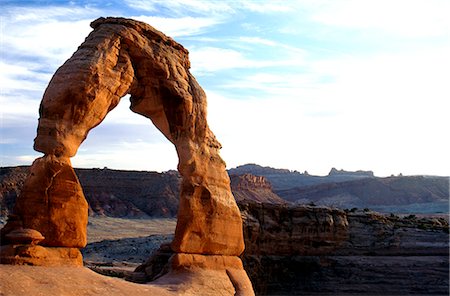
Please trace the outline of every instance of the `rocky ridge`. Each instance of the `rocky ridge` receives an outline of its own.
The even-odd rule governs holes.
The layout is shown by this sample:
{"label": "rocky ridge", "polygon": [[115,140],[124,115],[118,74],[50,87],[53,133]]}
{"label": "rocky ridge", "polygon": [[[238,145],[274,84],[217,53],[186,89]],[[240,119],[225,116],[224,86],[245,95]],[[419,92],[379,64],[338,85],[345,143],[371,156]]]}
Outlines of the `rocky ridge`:
{"label": "rocky ridge", "polygon": [[255,164],[245,164],[229,170],[230,175],[234,175],[251,174],[266,177],[272,185],[275,192],[297,187],[302,187],[326,183],[341,182],[374,177],[373,172],[369,171],[358,171],[354,172],[341,170],[337,170],[336,168],[332,168],[327,176],[319,176],[311,175],[306,171],[303,173],[296,171],[292,171],[285,169],[280,169],[262,166]]}
{"label": "rocky ridge", "polygon": [[[383,178],[360,178],[356,180],[339,182],[330,182],[317,185],[289,188],[285,190],[275,190],[269,178],[262,175],[254,175],[245,173],[241,175],[231,175],[231,187],[234,197],[238,200],[250,199],[268,203],[288,203],[324,205],[346,208],[368,208],[387,213],[427,213],[448,212],[448,195],[449,181],[448,177],[412,176],[403,176]],[[105,168],[103,169],[74,169],[83,187],[84,193],[89,205],[89,215],[117,217],[175,217],[179,203],[178,198],[181,179],[179,174],[175,171],[160,173],[154,172],[113,170]],[[23,185],[26,176],[29,171],[29,166],[0,168],[0,196],[1,216],[5,217],[10,212]],[[293,174],[298,175],[287,170],[283,170],[277,176]],[[277,169],[265,168],[258,172],[263,173],[267,170],[273,173]],[[229,172],[237,172],[234,168]]]}
{"label": "rocky ridge", "polygon": [[449,177],[411,176],[396,176],[398,177],[376,178],[368,178],[357,180],[341,182],[334,182],[304,187],[297,187],[289,189],[275,191],[278,195],[289,201],[299,203],[314,203],[318,205],[326,205],[344,208],[350,208],[354,207],[375,209],[380,211],[389,212],[408,212],[408,206],[414,211],[413,205],[416,205],[416,211],[422,207],[423,213],[438,212],[444,213],[448,212],[449,198]]}

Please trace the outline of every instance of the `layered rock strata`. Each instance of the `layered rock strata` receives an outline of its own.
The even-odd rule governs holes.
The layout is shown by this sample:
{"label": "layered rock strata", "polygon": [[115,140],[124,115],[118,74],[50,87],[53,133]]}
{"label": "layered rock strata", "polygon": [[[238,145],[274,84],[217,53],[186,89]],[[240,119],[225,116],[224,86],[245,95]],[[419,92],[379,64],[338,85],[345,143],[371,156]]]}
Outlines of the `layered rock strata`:
{"label": "layered rock strata", "polygon": [[389,295],[449,295],[449,229],[448,220],[441,218],[420,218],[413,215],[402,217],[381,214],[369,211],[343,211],[326,207],[298,206],[284,206],[246,202],[239,204],[243,215],[246,250],[243,255],[243,262],[258,295],[366,295],[374,292]]}
{"label": "layered rock strata", "polygon": [[[173,251],[177,253],[228,256],[239,256],[244,250],[241,216],[230,189],[230,181],[225,169],[225,164],[219,155],[220,144],[209,128],[206,119],[206,95],[189,71],[190,66],[187,50],[170,38],[146,24],[132,20],[120,18],[99,18],[91,24],[94,29],[69,60],[58,69],[47,87],[39,109],[40,115],[34,149],[46,154],[34,162],[14,209],[16,217],[14,225],[34,229],[46,236],[40,245],[47,247],[81,248],[86,245],[87,204],[77,178],[70,164],[70,157],[74,156],[91,129],[100,124],[108,113],[115,108],[123,96],[130,94],[131,110],[150,119],[157,128],[175,145],[179,159],[178,169],[182,177],[178,221],[172,246]],[[6,229],[13,230],[11,223]]]}
{"label": "layered rock strata", "polygon": [[242,175],[231,175],[231,186],[233,194],[237,202],[248,200],[253,200],[258,202],[265,203],[286,204],[287,202],[273,192],[271,183],[265,177],[261,176],[257,176],[250,174],[244,174]]}

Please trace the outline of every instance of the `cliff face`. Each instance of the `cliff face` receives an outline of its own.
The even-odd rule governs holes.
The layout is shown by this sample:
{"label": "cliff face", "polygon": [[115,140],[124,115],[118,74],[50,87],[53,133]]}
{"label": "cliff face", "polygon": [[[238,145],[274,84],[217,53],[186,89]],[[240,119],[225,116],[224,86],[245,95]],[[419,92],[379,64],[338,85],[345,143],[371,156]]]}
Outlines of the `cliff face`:
{"label": "cliff face", "polygon": [[[74,169],[82,186],[84,194],[89,204],[89,215],[136,218],[143,217],[175,217],[177,213],[179,202],[179,190],[181,179],[177,172],[171,171],[163,173],[139,171],[130,171],[104,169]],[[29,172],[29,167],[6,167],[0,169],[0,194],[1,216],[5,217],[11,212],[17,197],[21,190],[25,179]]]}
{"label": "cliff face", "polygon": [[329,183],[303,187],[297,187],[285,190],[281,190],[275,191],[278,195],[289,201],[300,203],[306,203],[313,202],[319,205],[328,205],[346,208],[357,207],[363,208],[367,207],[381,211],[388,212],[401,212],[409,206],[414,213],[414,208],[410,207],[416,205],[423,209],[417,208],[415,210],[448,212],[449,192],[449,177],[409,176],[401,176],[403,177],[373,178],[343,182],[333,182]]}
{"label": "cliff face", "polygon": [[231,186],[233,194],[237,202],[238,201],[251,200],[259,202],[281,204],[286,204],[287,202],[281,198],[272,191],[272,186],[266,178],[262,176],[257,176],[250,174],[245,174],[241,175],[230,175],[231,182]]}
{"label": "cliff face", "polygon": [[348,239],[348,225],[347,216],[345,212],[341,210],[323,207],[275,205],[273,204],[259,204],[247,201],[238,203],[244,220],[244,228],[246,247],[245,254],[258,255],[277,255],[282,256],[323,254],[334,250]]}
{"label": "cliff face", "polygon": [[423,293],[429,295],[447,295],[449,286],[448,275],[449,242],[448,221],[442,218],[418,218],[413,215],[402,218],[394,215],[388,216],[368,211],[345,211],[324,207],[266,205],[246,202],[239,204],[243,216],[246,250],[243,256],[243,262],[257,293],[261,295],[304,295],[308,293],[329,293],[335,295],[366,295],[370,290],[381,294],[404,295]]}
{"label": "cliff face", "polygon": [[292,171],[285,169],[278,169],[270,167],[265,167],[254,164],[246,164],[229,170],[230,175],[238,175],[249,174],[266,177],[273,186],[274,191],[278,191],[285,190],[297,187],[301,187],[327,183],[351,181],[352,180],[358,180],[368,178],[373,178],[373,172],[369,171],[362,171],[350,172],[333,168],[327,176],[316,176],[308,174],[307,172],[301,173],[297,171]]}
{"label": "cliff face", "polygon": [[[306,206],[277,203],[279,197],[272,190],[267,178],[251,175],[231,176],[233,194],[237,198],[244,224],[243,229],[246,249],[242,259],[258,295],[298,295],[311,293],[350,294],[365,294],[369,291],[394,295],[421,294],[432,295],[448,295],[448,222],[441,218],[422,218],[412,215],[404,217],[381,215],[371,211],[351,210],[344,211],[328,207]],[[158,216],[174,216],[177,208],[180,177],[175,171],[165,173],[121,171],[105,169],[75,169],[94,215],[125,217]],[[13,204],[28,171],[27,167],[1,168],[2,208],[4,212]],[[439,192],[440,185],[433,183],[436,179],[400,177],[389,179],[394,183],[367,186],[367,190],[376,190],[381,185],[394,189],[403,194],[402,185],[409,182],[409,191],[416,186],[416,192]],[[329,185],[331,191],[338,185]]]}
{"label": "cliff face", "polygon": [[82,185],[84,193],[90,206],[90,212],[94,215],[100,215],[118,217],[142,217],[146,216],[163,217],[175,217],[178,209],[179,199],[179,189],[181,178],[177,172],[155,173],[157,172],[123,171],[104,169],[75,169]]}
{"label": "cliff face", "polygon": [[[132,218],[155,217],[175,217],[178,211],[181,178],[178,172],[170,171],[162,173],[142,171],[130,171],[106,169],[74,169],[82,186],[84,194],[89,205],[89,215],[94,216],[125,217]],[[231,175],[231,188],[236,201],[253,200],[258,202],[284,204],[288,203],[273,192],[271,185],[265,177],[246,174],[244,175]],[[1,216],[5,217],[12,209],[26,177],[29,172],[29,167],[9,167],[0,169],[0,194]]]}
{"label": "cliff face", "polygon": [[29,172],[29,168],[24,166],[19,166],[17,167],[0,168],[0,216],[7,216],[14,205],[17,198],[24,183],[26,177]]}

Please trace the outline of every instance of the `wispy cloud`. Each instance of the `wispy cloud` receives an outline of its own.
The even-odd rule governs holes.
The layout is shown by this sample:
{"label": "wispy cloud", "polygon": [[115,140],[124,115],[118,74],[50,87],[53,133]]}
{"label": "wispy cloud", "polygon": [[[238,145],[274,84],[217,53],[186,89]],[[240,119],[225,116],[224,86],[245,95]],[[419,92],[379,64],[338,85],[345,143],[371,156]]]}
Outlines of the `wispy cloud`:
{"label": "wispy cloud", "polygon": [[182,16],[188,14],[203,14],[230,13],[234,11],[234,10],[228,1],[213,1],[191,0],[173,0],[169,1],[161,0],[126,0],[125,2],[129,7],[154,13],[160,13],[165,10],[166,10],[168,14],[175,15],[175,17]]}
{"label": "wispy cloud", "polygon": [[176,168],[178,161],[178,157],[174,146],[167,139],[165,142],[153,143],[148,143],[141,141],[125,142],[121,142],[112,147],[97,147],[94,149],[88,145],[90,143],[84,143],[80,148],[76,156],[71,159],[73,167],[102,167],[107,166],[114,169],[127,169],[132,168],[136,170],[148,170],[165,171]]}
{"label": "wispy cloud", "polygon": [[292,66],[300,66],[304,64],[304,60],[302,56],[298,55],[295,59],[290,59],[286,57],[283,57],[271,59],[253,59],[246,56],[245,52],[229,48],[211,47],[205,46],[207,47],[192,48],[190,54],[192,70],[196,75],[204,75],[210,73],[221,71],[229,69],[250,68],[256,69],[269,67]]}
{"label": "wispy cloud", "polygon": [[262,13],[275,13],[292,11],[295,8],[291,5],[296,2],[294,1],[282,1],[278,0],[266,1],[254,1],[256,0],[250,1],[252,0],[248,1],[243,0],[245,1],[240,1],[239,6],[243,9],[244,9],[255,12]]}
{"label": "wispy cloud", "polygon": [[[399,172],[442,173],[450,166],[448,158],[449,143],[443,139],[444,130],[450,125],[446,103],[450,95],[449,77],[450,25],[448,15],[450,3],[446,0],[400,0],[396,1],[346,0],[338,1],[320,0],[270,1],[137,0],[119,1],[94,1],[83,7],[76,0],[64,5],[57,1],[33,5],[29,2],[11,1],[0,10],[2,32],[0,71],[1,97],[1,165],[13,165],[31,161],[39,154],[32,151],[32,140],[35,134],[39,101],[52,74],[77,48],[91,30],[89,23],[98,17],[118,15],[142,20],[181,42],[190,52],[192,69],[208,96],[210,125],[224,146],[223,155],[229,166],[250,162],[326,174],[332,165],[349,169],[371,169],[386,175]],[[176,167],[177,158],[174,148],[146,118],[132,113],[128,108],[128,99],[124,98],[118,107],[110,113],[102,124],[92,131],[74,159],[74,166],[87,166],[163,170]]]}
{"label": "wispy cloud", "polygon": [[334,1],[320,0],[316,1],[302,0],[297,0],[297,7],[307,11],[307,14],[310,20],[332,27],[342,27],[352,29],[371,30],[380,30],[386,33],[404,37],[447,36],[450,34],[450,19],[447,12],[450,11],[450,2],[443,0],[399,0],[395,1],[383,0],[374,1],[368,0],[350,0]]}
{"label": "wispy cloud", "polygon": [[222,18],[204,17],[195,17],[187,16],[175,18],[164,17],[154,16],[148,16],[143,15],[131,17],[135,19],[142,21],[151,25],[165,34],[171,37],[184,37],[206,33],[204,32],[207,31],[212,27],[223,22]]}

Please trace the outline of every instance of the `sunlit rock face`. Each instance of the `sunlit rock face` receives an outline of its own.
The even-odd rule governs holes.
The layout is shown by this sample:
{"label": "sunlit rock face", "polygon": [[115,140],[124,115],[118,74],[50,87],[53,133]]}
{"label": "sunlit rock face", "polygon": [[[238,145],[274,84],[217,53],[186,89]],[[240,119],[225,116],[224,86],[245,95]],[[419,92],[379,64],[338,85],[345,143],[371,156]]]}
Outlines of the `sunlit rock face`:
{"label": "sunlit rock face", "polygon": [[189,70],[190,66],[187,49],[145,23],[121,18],[99,18],[91,24],[94,29],[69,60],[59,68],[49,83],[40,106],[40,118],[34,145],[35,150],[42,152],[46,155],[35,161],[15,208],[15,224],[38,230],[45,236],[42,246],[83,247],[86,243],[87,205],[77,178],[70,164],[70,157],[74,156],[91,129],[100,124],[108,113],[117,106],[121,98],[127,94],[131,95],[131,110],[150,119],[157,128],[175,145],[179,159],[178,169],[182,177],[178,222],[172,248],[177,253],[236,256],[244,251],[241,216],[230,189],[230,181],[225,169],[225,164],[219,155],[220,144],[208,126],[206,118],[206,95]]}
{"label": "sunlit rock face", "polygon": [[81,248],[85,246],[87,242],[87,230],[86,230],[88,219],[87,215],[88,205],[83,193],[81,186],[68,158],[51,155],[46,156],[36,159],[30,169],[30,173],[24,184],[23,188],[16,203],[14,211],[19,218],[23,227],[37,230],[42,233],[45,238],[40,244],[44,246],[67,247]]}

